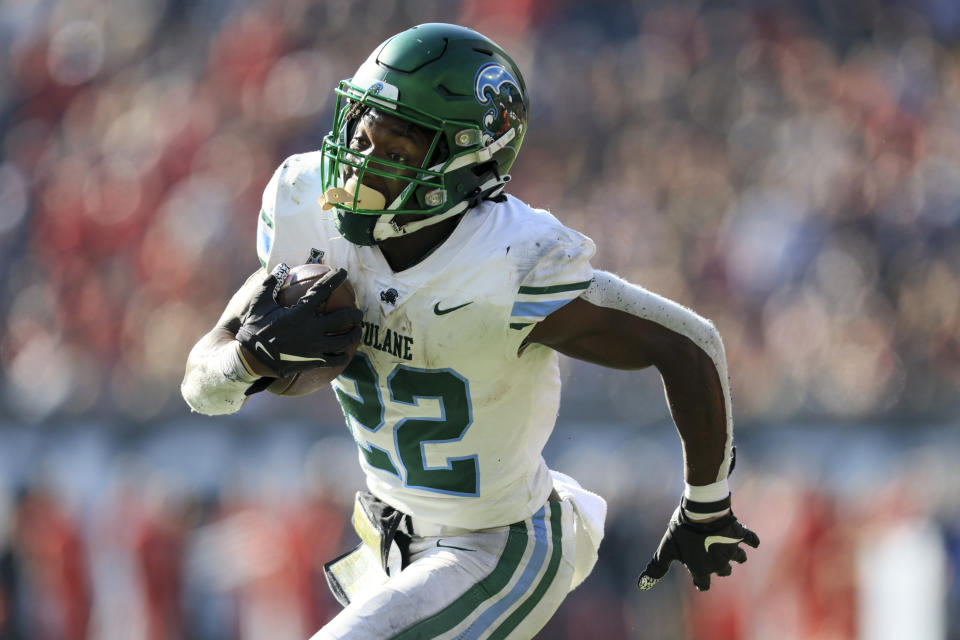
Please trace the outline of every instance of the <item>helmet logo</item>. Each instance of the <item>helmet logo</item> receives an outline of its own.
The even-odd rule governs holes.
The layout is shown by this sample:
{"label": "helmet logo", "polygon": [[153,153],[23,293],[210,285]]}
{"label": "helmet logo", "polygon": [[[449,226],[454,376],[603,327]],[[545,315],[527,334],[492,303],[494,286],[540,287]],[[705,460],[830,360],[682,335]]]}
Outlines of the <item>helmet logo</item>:
{"label": "helmet logo", "polygon": [[518,136],[523,134],[523,127],[527,116],[519,81],[500,63],[493,62],[483,65],[477,72],[474,84],[475,98],[480,105],[491,105],[483,116],[484,142],[488,142],[499,137],[511,128],[516,127]]}

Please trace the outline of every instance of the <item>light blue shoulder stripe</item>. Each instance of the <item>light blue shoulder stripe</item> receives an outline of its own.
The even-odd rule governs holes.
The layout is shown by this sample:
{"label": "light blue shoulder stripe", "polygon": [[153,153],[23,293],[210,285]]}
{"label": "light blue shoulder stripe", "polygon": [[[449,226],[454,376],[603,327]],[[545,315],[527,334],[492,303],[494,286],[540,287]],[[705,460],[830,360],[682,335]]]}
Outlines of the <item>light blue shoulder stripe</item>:
{"label": "light blue shoulder stripe", "polygon": [[273,242],[273,236],[274,232],[272,228],[266,225],[262,219],[258,225],[257,236],[257,245],[256,247],[258,258],[262,266],[266,267],[269,257]]}
{"label": "light blue shoulder stripe", "polygon": [[545,301],[518,301],[514,303],[511,313],[512,317],[544,317],[562,307],[576,298]]}

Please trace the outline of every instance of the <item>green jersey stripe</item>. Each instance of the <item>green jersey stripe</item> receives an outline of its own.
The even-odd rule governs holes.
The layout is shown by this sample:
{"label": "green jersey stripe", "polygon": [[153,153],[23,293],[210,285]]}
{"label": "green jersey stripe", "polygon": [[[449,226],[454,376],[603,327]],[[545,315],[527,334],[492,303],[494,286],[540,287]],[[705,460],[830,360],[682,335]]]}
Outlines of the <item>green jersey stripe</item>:
{"label": "green jersey stripe", "polygon": [[591,280],[579,282],[547,286],[542,287],[522,286],[519,289],[519,294],[543,295],[569,291],[583,290],[589,287]]}
{"label": "green jersey stripe", "polygon": [[526,323],[510,323],[509,326],[510,329],[521,329],[525,327],[529,326],[534,323],[528,322]]}
{"label": "green jersey stripe", "polygon": [[272,219],[268,216],[265,210],[262,207],[260,210],[260,218],[270,229],[274,228],[274,224]]}
{"label": "green jersey stripe", "polygon": [[511,613],[497,629],[489,636],[489,640],[501,640],[508,637],[511,632],[525,619],[541,600],[556,576],[562,556],[562,541],[561,508],[558,502],[549,502],[551,513],[551,524],[553,549],[549,563],[538,585],[527,599]]}
{"label": "green jersey stripe", "polygon": [[528,542],[527,527],[522,521],[511,525],[506,544],[497,565],[489,575],[469,589],[455,601],[439,612],[394,636],[394,640],[414,640],[436,637],[451,630],[464,620],[484,602],[501,591],[507,584],[520,565]]}

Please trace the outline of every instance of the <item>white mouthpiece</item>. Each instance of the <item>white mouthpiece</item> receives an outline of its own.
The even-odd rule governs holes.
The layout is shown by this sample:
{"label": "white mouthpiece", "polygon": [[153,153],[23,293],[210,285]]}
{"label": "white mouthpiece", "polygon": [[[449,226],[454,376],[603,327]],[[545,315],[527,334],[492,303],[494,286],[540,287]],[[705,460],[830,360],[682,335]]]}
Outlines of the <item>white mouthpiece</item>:
{"label": "white mouthpiece", "polygon": [[385,197],[378,191],[360,183],[354,178],[350,178],[343,187],[334,187],[327,189],[318,201],[323,210],[328,210],[337,204],[353,204],[355,196],[357,198],[356,209],[383,210],[386,204]]}

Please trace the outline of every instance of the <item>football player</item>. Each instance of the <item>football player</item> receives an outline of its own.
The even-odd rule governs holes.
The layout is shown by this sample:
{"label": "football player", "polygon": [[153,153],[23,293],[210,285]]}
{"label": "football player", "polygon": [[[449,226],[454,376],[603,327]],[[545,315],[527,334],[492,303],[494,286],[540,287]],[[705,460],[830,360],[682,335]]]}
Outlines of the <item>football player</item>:
{"label": "football player", "polygon": [[[422,24],[381,43],[350,79],[339,83],[333,126],[319,150],[291,157],[279,167],[264,191],[257,246],[262,266],[232,298],[216,327],[199,341],[189,356],[181,392],[193,410],[208,414],[234,413],[251,393],[267,388],[303,393],[315,389],[325,367],[343,366],[348,346],[360,345],[346,369],[332,383],[357,446],[368,487],[358,495],[352,520],[362,544],[326,566],[329,584],[345,608],[313,638],[532,638],[565,598],[592,570],[603,533],[606,503],[568,476],[549,470],[540,454],[554,426],[560,397],[559,354],[618,369],[658,368],[683,445],[686,487],[658,549],[638,580],[641,589],[653,587],[676,559],[687,567],[697,588],[708,589],[712,574],[729,575],[732,562],[747,559],[741,543],[756,547],[759,539],[732,514],[727,477],[732,466],[732,419],[724,350],[715,326],[688,309],[591,266],[592,240],[503,191],[527,129],[528,97],[521,71],[498,45],[473,30],[446,24]],[[320,260],[334,269],[289,309],[274,302],[276,284],[287,265]],[[317,316],[314,310],[349,275],[360,307]]]}

